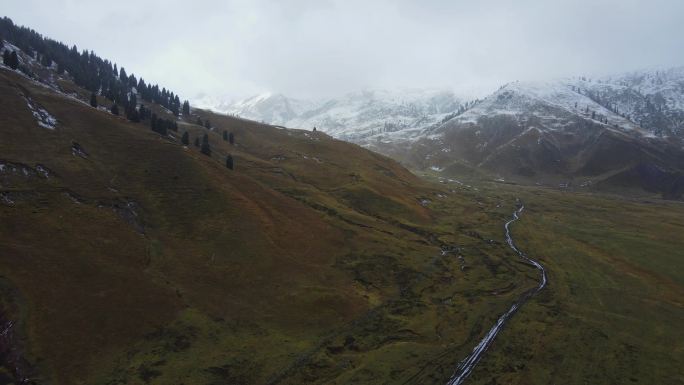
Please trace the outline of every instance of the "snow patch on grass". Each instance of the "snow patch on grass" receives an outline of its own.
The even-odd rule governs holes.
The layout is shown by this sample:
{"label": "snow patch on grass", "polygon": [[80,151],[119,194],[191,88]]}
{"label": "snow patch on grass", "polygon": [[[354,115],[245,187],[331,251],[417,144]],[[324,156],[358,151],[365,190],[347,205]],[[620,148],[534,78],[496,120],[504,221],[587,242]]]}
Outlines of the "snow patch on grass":
{"label": "snow patch on grass", "polygon": [[36,120],[39,126],[49,129],[54,130],[57,124],[57,119],[53,116],[45,109],[40,106],[34,101],[29,97],[25,96],[26,103],[29,109]]}

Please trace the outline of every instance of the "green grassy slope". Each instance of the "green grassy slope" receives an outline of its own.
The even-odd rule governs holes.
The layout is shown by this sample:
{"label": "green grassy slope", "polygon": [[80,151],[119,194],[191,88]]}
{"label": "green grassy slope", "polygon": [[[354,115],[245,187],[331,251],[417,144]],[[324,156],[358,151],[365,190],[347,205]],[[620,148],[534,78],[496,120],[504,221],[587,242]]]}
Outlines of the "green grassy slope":
{"label": "green grassy slope", "polygon": [[[0,116],[0,153],[6,167],[0,175],[2,191],[0,242],[3,247],[0,269],[9,293],[4,313],[14,321],[12,346],[20,350],[24,363],[6,361],[7,371],[20,367],[39,383],[286,383],[348,381],[375,383],[414,378],[419,367],[442,361],[419,374],[440,382],[470,346],[481,320],[491,320],[509,296],[486,302],[478,294],[512,282],[522,287],[533,284],[524,274],[529,269],[500,260],[500,246],[487,246],[475,230],[497,231],[476,204],[416,177],[390,159],[318,133],[281,129],[198,111],[203,118],[210,118],[217,131],[209,132],[213,151],[211,157],[151,132],[147,126],[128,122],[37,85],[5,69],[0,72],[0,94],[6,108]],[[39,127],[28,108],[25,96],[58,119],[56,130]],[[453,255],[440,256],[439,245],[457,242],[472,265],[464,272]],[[194,124],[196,115],[181,123],[178,135],[187,129],[193,138],[208,131]],[[236,146],[220,140],[223,128],[236,134]],[[236,171],[225,169],[223,156],[230,152],[236,160]],[[74,141],[88,154],[86,158],[71,154]],[[355,361],[353,369],[341,363]],[[39,170],[50,170],[46,179]]]}
{"label": "green grassy slope", "polygon": [[[0,336],[1,381],[28,377],[41,384],[441,384],[518,294],[536,285],[537,271],[519,261],[504,242],[502,228],[520,197],[529,207],[512,231],[522,249],[548,266],[550,285],[511,320],[467,383],[572,384],[597,383],[681,383],[683,303],[683,205],[658,201],[638,202],[607,196],[573,194],[499,184],[469,187],[455,183],[436,184],[417,177],[392,160],[320,133],[282,129],[198,110],[165,139],[142,124],[133,124],[48,89],[0,68],[0,248],[0,325],[8,332]],[[40,127],[28,108],[25,95],[59,119],[55,131]],[[201,154],[196,146],[183,147],[177,138],[186,131],[194,138],[209,133],[212,157]],[[194,124],[198,117],[212,120],[214,132]],[[236,145],[221,140],[223,129],[235,133]],[[234,172],[223,166],[228,152],[236,159]],[[88,153],[86,158],[71,154],[74,141]],[[157,106],[149,106],[160,115],[167,114]]]}

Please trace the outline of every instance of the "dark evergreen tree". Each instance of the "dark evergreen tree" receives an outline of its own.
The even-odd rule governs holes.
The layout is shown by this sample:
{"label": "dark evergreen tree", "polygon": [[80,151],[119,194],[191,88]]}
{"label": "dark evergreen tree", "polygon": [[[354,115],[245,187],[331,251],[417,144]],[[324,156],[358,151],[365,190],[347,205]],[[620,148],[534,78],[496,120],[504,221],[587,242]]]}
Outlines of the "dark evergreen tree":
{"label": "dark evergreen tree", "polygon": [[227,131],[223,131],[222,133],[222,137],[224,141],[228,141],[228,135]]}
{"label": "dark evergreen tree", "polygon": [[97,108],[98,104],[97,103],[97,98],[94,92],[92,92],[90,98],[90,105],[95,108]]}
{"label": "dark evergreen tree", "polygon": [[198,117],[196,124],[200,126],[204,126],[204,124],[202,120],[200,120],[202,119]]}
{"label": "dark evergreen tree", "polygon": [[149,112],[149,110],[145,108],[145,107],[142,103],[139,108],[139,116],[141,120],[143,120],[147,119]]}
{"label": "dark evergreen tree", "polygon": [[10,55],[9,66],[14,70],[16,70],[19,66],[19,62],[18,57],[16,51],[12,51]]}
{"label": "dark evergreen tree", "polygon": [[200,147],[200,141],[199,137],[196,137],[194,143],[194,144],[196,147]]}
{"label": "dark evergreen tree", "polygon": [[[163,106],[175,113],[181,109],[180,97],[172,91],[157,85],[150,85],[134,75],[128,75],[123,67],[99,57],[92,51],[80,50],[75,46],[70,46],[42,36],[34,30],[16,25],[8,17],[0,17],[0,35],[20,49],[27,55],[34,58],[46,67],[56,65],[58,75],[68,72],[76,85],[83,88],[92,94],[100,95],[112,102],[110,106],[117,105],[121,115],[129,116],[134,119],[147,119],[150,115],[149,109],[136,109],[137,97],[148,102],[153,102]],[[19,64],[18,50],[14,52],[8,48],[8,44],[4,44],[3,61],[8,67],[20,70],[33,78],[30,67]],[[162,129],[177,129],[177,123],[173,120],[162,120]],[[189,103],[187,109],[189,115]]]}
{"label": "dark evergreen tree", "polygon": [[211,124],[208,118],[206,121],[205,119],[204,126],[205,128],[210,129],[212,128]]}
{"label": "dark evergreen tree", "polygon": [[40,62],[44,67],[50,67],[52,64],[52,59],[47,55],[43,55]]}
{"label": "dark evergreen tree", "polygon": [[232,146],[233,145],[235,144],[234,135],[232,132],[229,135],[229,142]]}
{"label": "dark evergreen tree", "polygon": [[110,110],[113,115],[119,115],[119,108],[117,104],[115,103],[114,103],[111,108]]}
{"label": "dark evergreen tree", "polygon": [[592,111],[592,115],[591,118],[594,119],[595,119],[595,111]]}
{"label": "dark evergreen tree", "polygon": [[165,137],[168,133],[169,120],[164,120],[160,119],[156,122],[158,123],[157,132]]}
{"label": "dark evergreen tree", "polygon": [[208,135],[205,133],[202,139],[201,152],[206,155],[210,156],[211,154],[211,150],[210,148]]}
{"label": "dark evergreen tree", "polygon": [[127,108],[126,115],[127,119],[135,123],[137,123],[141,121],[140,116],[138,111],[131,105]]}
{"label": "dark evergreen tree", "polygon": [[190,115],[190,106],[188,101],[186,99],[183,104],[182,111],[183,115],[188,116],[186,115]]}
{"label": "dark evergreen tree", "polygon": [[234,164],[233,157],[232,158],[231,154],[228,154],[226,158],[226,167],[231,170],[235,169],[234,168]]}
{"label": "dark evergreen tree", "polygon": [[181,138],[181,143],[184,145],[189,145],[189,135],[187,131],[185,132],[184,132]]}

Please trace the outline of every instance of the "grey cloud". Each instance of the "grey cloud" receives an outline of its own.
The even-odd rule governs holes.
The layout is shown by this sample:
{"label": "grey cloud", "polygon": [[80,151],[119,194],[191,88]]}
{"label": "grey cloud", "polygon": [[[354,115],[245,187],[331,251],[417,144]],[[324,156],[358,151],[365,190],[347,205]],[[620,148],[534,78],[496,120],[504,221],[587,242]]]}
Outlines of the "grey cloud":
{"label": "grey cloud", "polygon": [[389,0],[367,1],[354,0],[236,1],[133,1],[99,2],[80,0],[5,0],[3,8],[6,15],[51,37],[95,51],[124,65],[128,70],[191,97],[200,93],[238,97],[268,90],[296,96],[316,96],[331,95],[367,87],[440,87],[485,91],[507,81],[586,74],[591,75],[625,71],[648,66],[684,66],[684,24],[679,19],[684,13],[684,2],[677,0],[611,0],[429,1]]}

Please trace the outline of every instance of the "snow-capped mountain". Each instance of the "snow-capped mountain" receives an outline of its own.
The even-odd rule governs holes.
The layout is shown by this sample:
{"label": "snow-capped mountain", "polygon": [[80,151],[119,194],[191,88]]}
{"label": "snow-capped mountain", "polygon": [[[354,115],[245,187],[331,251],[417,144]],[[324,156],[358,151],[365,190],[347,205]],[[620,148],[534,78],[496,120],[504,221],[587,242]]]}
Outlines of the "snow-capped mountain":
{"label": "snow-capped mountain", "polygon": [[414,168],[440,170],[444,176],[475,172],[530,183],[594,186],[622,186],[661,193],[666,196],[680,196],[684,190],[684,68],[644,71],[593,79],[582,77],[536,82],[510,82],[483,99],[467,102],[450,91],[436,90],[367,90],[325,100],[298,100],[275,94],[266,94],[223,106],[220,110],[243,117],[294,128],[318,129],[340,139],[351,141],[393,157]]}
{"label": "snow-capped mountain", "polygon": [[680,196],[684,190],[684,153],[682,125],[682,101],[684,97],[684,70],[675,70],[644,73],[594,80],[582,78],[542,82],[514,82],[506,85],[461,113],[450,117],[447,121],[425,127],[411,140],[376,141],[368,143],[370,147],[420,169],[440,170],[446,175],[466,172],[484,172],[500,177],[521,181],[567,185],[600,186],[607,189],[620,186],[662,193],[666,196]]}
{"label": "snow-capped mountain", "polygon": [[334,98],[314,100],[305,100],[289,98],[281,94],[263,94],[240,101],[227,106],[215,108],[223,112],[246,118],[289,127],[310,129],[314,127],[340,139],[361,143],[381,137],[394,135],[401,139],[415,136],[425,127],[440,122],[448,115],[463,108],[462,99],[450,91],[405,89],[392,91],[375,89],[369,89]]}
{"label": "snow-capped mountain", "polygon": [[584,90],[584,94],[599,104],[624,117],[659,136],[679,136],[684,134],[684,67],[662,70],[638,71],[610,77],[600,78],[594,81],[582,78],[576,80],[574,86],[578,89]]}

